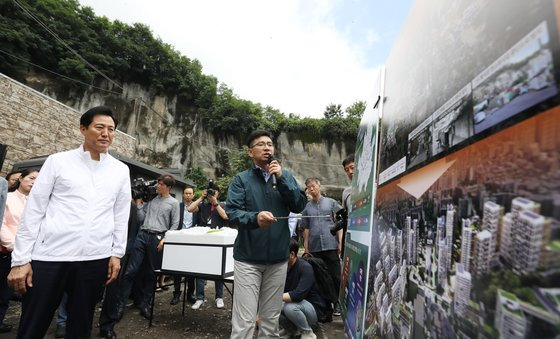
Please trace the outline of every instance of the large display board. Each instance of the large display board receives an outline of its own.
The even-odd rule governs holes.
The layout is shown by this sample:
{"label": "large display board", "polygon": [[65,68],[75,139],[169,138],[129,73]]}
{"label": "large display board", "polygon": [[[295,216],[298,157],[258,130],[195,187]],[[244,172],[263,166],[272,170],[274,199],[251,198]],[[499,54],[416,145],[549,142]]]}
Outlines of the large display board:
{"label": "large display board", "polygon": [[560,57],[558,15],[559,1],[521,1],[497,0],[453,1],[437,0],[426,2],[415,2],[405,26],[386,64],[385,100],[380,127],[379,175],[373,210],[365,314],[364,337],[411,338],[501,338],[554,337],[560,335],[560,133],[559,83]]}
{"label": "large display board", "polygon": [[415,3],[405,26],[387,61],[385,89],[386,97],[382,122],[381,150],[379,162],[379,181],[380,185],[454,151],[509,125],[542,111],[542,105],[554,101],[558,90],[557,80],[558,68],[558,30],[554,2],[545,0],[515,1],[502,0],[492,1],[438,1]]}
{"label": "large display board", "polygon": [[375,77],[373,95],[368,107],[360,123],[356,146],[352,192],[350,198],[350,209],[348,219],[348,228],[344,250],[342,278],[339,299],[347,337],[352,338],[361,338],[363,334],[364,313],[366,298],[367,276],[370,254],[371,231],[376,183],[378,145],[378,129],[379,117],[382,106],[384,69],[380,68]]}

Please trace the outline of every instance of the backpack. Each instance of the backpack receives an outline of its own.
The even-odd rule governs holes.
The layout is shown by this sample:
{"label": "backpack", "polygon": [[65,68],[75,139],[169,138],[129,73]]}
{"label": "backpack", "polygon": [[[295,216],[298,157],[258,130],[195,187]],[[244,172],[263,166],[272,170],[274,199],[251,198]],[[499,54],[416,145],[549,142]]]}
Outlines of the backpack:
{"label": "backpack", "polygon": [[334,302],[338,299],[338,294],[337,296],[335,285],[329,272],[327,266],[324,261],[320,258],[315,257],[309,255],[301,258],[306,261],[310,264],[313,269],[314,274],[317,286],[319,287],[319,291],[321,295],[327,304]]}

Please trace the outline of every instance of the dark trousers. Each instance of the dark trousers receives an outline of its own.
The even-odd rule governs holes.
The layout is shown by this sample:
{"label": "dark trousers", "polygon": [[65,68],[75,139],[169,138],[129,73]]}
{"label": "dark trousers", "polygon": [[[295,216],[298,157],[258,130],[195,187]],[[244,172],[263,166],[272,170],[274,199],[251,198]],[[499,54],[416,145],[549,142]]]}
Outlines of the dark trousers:
{"label": "dark trousers", "polygon": [[99,318],[99,326],[100,330],[106,331],[113,330],[114,326],[118,321],[118,311],[119,293],[122,282],[123,273],[126,269],[129,257],[126,254],[121,260],[121,269],[118,279],[106,286],[105,291],[105,295],[103,301],[102,307]]}
{"label": "dark trousers", "polygon": [[90,336],[94,311],[100,293],[107,278],[108,266],[108,258],[98,260],[74,262],[57,262],[35,261],[31,263],[33,271],[32,281],[34,286],[29,288],[23,298],[22,311],[17,338],[43,338],[51,322],[56,309],[60,303],[64,293],[68,293],[68,300],[67,304],[68,318],[66,324],[66,338],[86,338]]}
{"label": "dark trousers", "polygon": [[[156,281],[154,270],[161,268],[161,252],[157,252],[157,246],[160,241],[156,235],[140,230],[135,241],[133,249],[132,248],[125,273],[122,279],[122,284],[121,293],[119,297],[120,303],[125,304],[130,294],[136,277],[144,266],[145,268],[147,277],[144,281],[142,302],[141,307],[147,307],[150,303],[154,286]],[[147,261],[147,265],[143,266],[144,259]]]}
{"label": "dark trousers", "polygon": [[334,283],[335,287],[336,294],[339,295],[339,292],[341,280],[341,265],[337,250],[326,250],[328,251],[314,252],[311,254],[315,257],[320,258],[324,261],[328,268],[330,274]]}
{"label": "dark trousers", "polygon": [[[176,296],[180,296],[181,292],[181,276],[177,275],[173,275],[174,283],[174,290],[173,295]],[[195,290],[195,279],[193,278],[186,278],[187,280],[187,290],[186,294],[187,298],[189,298],[194,294]]]}
{"label": "dark trousers", "polygon": [[7,278],[11,269],[11,253],[6,254],[0,254],[0,324],[2,324],[7,310],[9,306],[9,302],[12,295],[14,291],[7,285]]}

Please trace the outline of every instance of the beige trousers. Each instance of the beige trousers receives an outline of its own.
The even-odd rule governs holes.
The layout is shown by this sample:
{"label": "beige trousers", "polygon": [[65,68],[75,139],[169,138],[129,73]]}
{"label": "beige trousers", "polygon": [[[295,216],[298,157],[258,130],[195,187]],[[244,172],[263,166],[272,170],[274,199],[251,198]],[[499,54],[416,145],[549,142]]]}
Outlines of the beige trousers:
{"label": "beige trousers", "polygon": [[257,315],[257,311],[260,318],[260,325],[258,333],[258,338],[278,338],[279,327],[278,322],[282,307],[282,293],[283,295],[287,271],[287,261],[275,264],[266,265],[252,264],[235,260],[234,265],[234,278],[235,286],[233,299],[231,339],[252,339]]}

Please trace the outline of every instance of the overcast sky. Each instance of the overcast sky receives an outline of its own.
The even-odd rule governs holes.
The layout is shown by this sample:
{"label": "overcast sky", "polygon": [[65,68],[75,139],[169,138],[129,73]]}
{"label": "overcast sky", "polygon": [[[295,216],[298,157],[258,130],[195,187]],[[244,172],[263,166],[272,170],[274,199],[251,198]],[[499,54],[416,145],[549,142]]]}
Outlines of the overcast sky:
{"label": "overcast sky", "polygon": [[292,113],[317,118],[322,117],[325,108],[329,103],[341,104],[343,109],[358,100],[371,101],[374,75],[377,68],[384,63],[408,13],[412,0],[385,1],[377,0],[276,0],[208,0],[200,1],[158,0],[79,0],[81,4],[92,7],[97,14],[128,23],[140,22],[149,26],[154,34],[189,58],[200,60],[205,74],[213,75],[221,82],[225,83],[241,98],[279,109],[286,114]]}

